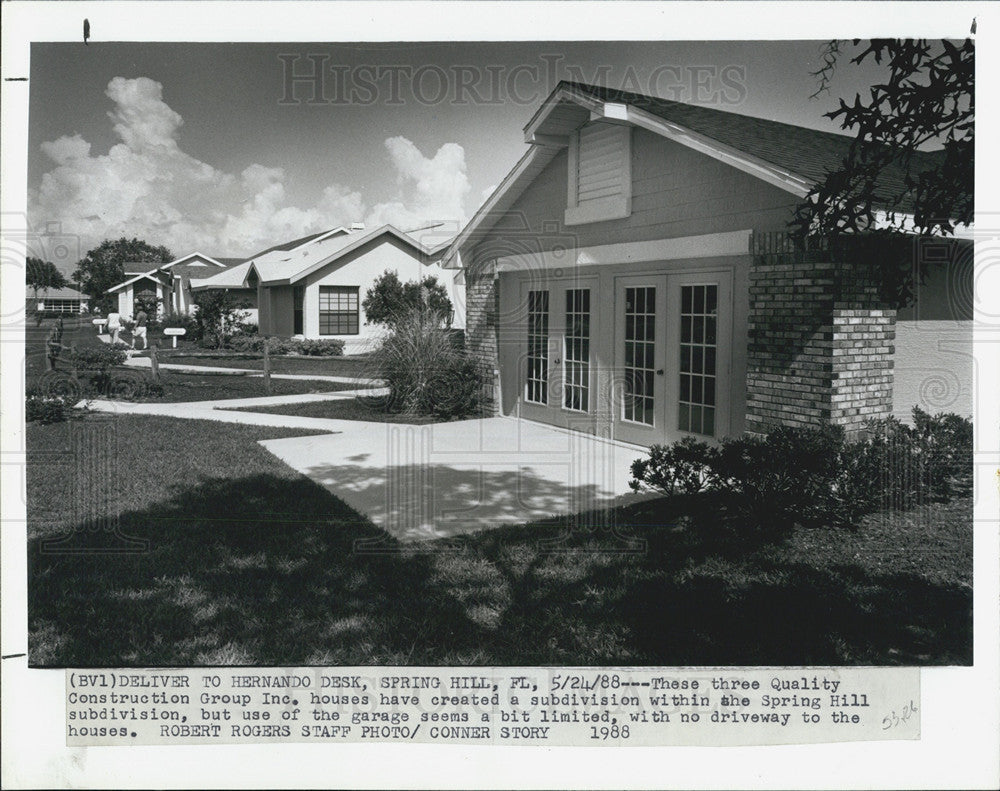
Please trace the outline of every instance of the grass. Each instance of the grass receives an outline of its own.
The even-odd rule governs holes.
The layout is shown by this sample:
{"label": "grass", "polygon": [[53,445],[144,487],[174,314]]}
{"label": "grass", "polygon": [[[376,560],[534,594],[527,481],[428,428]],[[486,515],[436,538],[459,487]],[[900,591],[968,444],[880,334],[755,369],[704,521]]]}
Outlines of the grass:
{"label": "grass", "polygon": [[[199,373],[190,374],[161,369],[161,383],[164,390],[163,395],[141,399],[146,401],[167,402],[199,401],[268,396],[262,377],[225,374]],[[48,320],[40,327],[29,326],[26,330],[26,384],[30,386],[40,380],[45,374],[44,342],[53,322]],[[356,389],[356,385],[314,380],[290,380],[273,378],[271,382],[271,395],[318,393]],[[64,346],[94,346],[102,344],[93,328],[86,319],[68,319],[65,326]],[[149,370],[128,367],[123,367],[116,370],[116,379],[149,378]],[[65,356],[56,365],[57,372],[70,373],[70,366]],[[315,365],[308,372],[318,375],[327,375],[326,371]]]}
{"label": "grass", "polygon": [[346,398],[344,399],[260,407],[242,407],[237,411],[262,412],[266,413],[320,418],[418,425],[440,422],[443,420],[432,416],[389,413],[378,408],[379,400],[364,398]]}
{"label": "grass", "polygon": [[262,397],[266,395],[282,395],[331,392],[356,389],[356,385],[310,380],[271,379],[271,392],[267,393],[262,377],[218,375],[183,374],[161,371],[162,395],[140,399],[144,401],[169,402],[202,401],[235,398]]}
{"label": "grass", "polygon": [[[369,363],[367,357],[336,357],[276,356],[271,358],[271,369],[273,373],[322,375],[326,376],[367,377]],[[258,356],[213,352],[171,354],[168,350],[160,350],[159,357],[161,362],[173,364],[263,370],[263,358]]]}
{"label": "grass", "polygon": [[[431,544],[399,545],[325,490],[277,461],[252,440],[296,433],[285,429],[213,424],[164,418],[95,416],[65,424],[28,427],[29,628],[31,665],[297,664],[566,665],[971,664],[972,654],[971,499],[867,518],[858,530],[798,529],[782,544],[761,543],[717,529],[694,529],[688,517],[698,502],[654,500],[616,511],[611,525],[580,517],[506,528]],[[67,550],[129,545],[105,529],[92,532],[93,518],[115,516],[119,535],[148,543],[143,552],[75,555]],[[72,447],[99,458],[72,463]],[[100,431],[114,440],[103,456]]]}

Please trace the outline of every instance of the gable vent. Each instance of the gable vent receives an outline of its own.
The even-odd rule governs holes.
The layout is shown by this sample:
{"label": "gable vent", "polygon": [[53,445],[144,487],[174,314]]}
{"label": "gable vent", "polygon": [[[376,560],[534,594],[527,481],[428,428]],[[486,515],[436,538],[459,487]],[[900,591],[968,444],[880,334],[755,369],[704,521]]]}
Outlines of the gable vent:
{"label": "gable vent", "polygon": [[597,122],[587,125],[574,134],[570,144],[566,224],[578,224],[626,217],[630,214],[631,198],[630,126]]}

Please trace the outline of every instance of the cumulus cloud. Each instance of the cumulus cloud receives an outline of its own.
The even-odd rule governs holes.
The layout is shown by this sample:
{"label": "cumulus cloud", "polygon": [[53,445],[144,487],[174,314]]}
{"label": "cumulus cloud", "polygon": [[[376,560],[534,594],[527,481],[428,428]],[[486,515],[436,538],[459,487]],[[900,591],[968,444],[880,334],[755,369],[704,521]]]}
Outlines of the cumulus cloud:
{"label": "cumulus cloud", "polygon": [[289,204],[284,169],[250,163],[240,174],[227,173],[182,151],[176,137],[184,120],[163,100],[161,84],[147,78],[127,79],[117,76],[107,86],[106,95],[114,105],[108,116],[119,141],[105,154],[93,154],[89,143],[76,133],[41,145],[53,165],[29,197],[31,218],[37,225],[59,220],[65,233],[80,234],[84,251],[106,238],[134,236],[165,245],[178,254],[196,249],[220,255],[241,255],[293,237],[364,219],[370,226],[388,221],[404,229],[440,220],[464,221],[463,201],[469,190],[463,147],[453,143],[442,145],[433,157],[425,157],[412,142],[401,136],[385,140],[390,165],[397,172],[397,192],[389,200],[368,206],[360,191],[342,183],[328,185],[315,205],[302,207]]}
{"label": "cumulus cloud", "polygon": [[447,143],[441,146],[432,158],[424,156],[414,143],[404,137],[399,136],[386,139],[385,145],[397,174],[398,193],[392,200],[374,205],[366,221],[371,225],[390,223],[404,230],[432,223],[463,223],[466,219],[463,203],[471,187],[467,176],[464,150],[459,144]]}

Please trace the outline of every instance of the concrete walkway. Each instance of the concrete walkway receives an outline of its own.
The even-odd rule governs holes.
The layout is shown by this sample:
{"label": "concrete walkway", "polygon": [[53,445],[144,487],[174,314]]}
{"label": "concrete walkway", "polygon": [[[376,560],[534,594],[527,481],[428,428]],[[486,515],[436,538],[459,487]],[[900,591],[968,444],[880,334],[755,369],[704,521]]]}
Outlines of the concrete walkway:
{"label": "concrete walkway", "polygon": [[321,435],[260,441],[261,445],[294,469],[323,486],[399,540],[409,542],[466,534],[500,526],[604,509],[645,498],[632,492],[628,485],[631,462],[645,453],[642,448],[518,419],[502,417],[423,425],[338,420],[234,410],[238,407],[266,406],[342,399],[376,392],[366,390],[180,403],[139,403],[96,400],[84,402],[91,410],[121,414],[140,414],[321,431]]}
{"label": "concrete walkway", "polygon": [[640,499],[628,486],[630,463],[644,453],[644,449],[514,418],[499,417],[419,426],[375,423],[353,423],[334,434],[264,441],[260,443],[290,466],[313,479],[401,541],[418,541],[466,534],[506,524],[518,524],[562,515],[594,511]]}
{"label": "concrete walkway", "polygon": [[[159,403],[122,402],[99,399],[80,402],[77,406],[100,412],[129,415],[156,415],[186,419],[210,420],[219,422],[336,432],[353,426],[353,422],[300,416],[255,412],[236,411],[236,407],[257,405],[268,406],[284,403],[301,403],[305,401],[333,400],[337,398],[351,397],[352,393],[345,391],[337,394],[310,394],[306,397],[298,396],[282,396],[258,399],[232,399],[216,401]],[[300,399],[296,401],[286,400],[292,398]],[[246,402],[268,402],[255,404]]]}

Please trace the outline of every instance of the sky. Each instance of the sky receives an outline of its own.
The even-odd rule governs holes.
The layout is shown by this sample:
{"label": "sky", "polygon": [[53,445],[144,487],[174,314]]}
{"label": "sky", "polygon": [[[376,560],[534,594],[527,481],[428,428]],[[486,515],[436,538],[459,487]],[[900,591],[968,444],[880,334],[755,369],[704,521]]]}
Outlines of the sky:
{"label": "sky", "polygon": [[590,82],[831,131],[839,128],[822,114],[871,85],[880,75],[874,66],[839,65],[829,93],[812,100],[823,42],[585,42],[310,44],[38,43],[32,45],[29,120],[29,220],[35,228],[54,228],[78,238],[81,254],[106,238],[128,236],[167,246],[177,256],[196,250],[215,256],[240,256],[304,234],[356,221],[373,227],[389,222],[405,230],[442,222],[435,234],[454,233],[467,221],[525,151],[522,128],[561,78]]}

